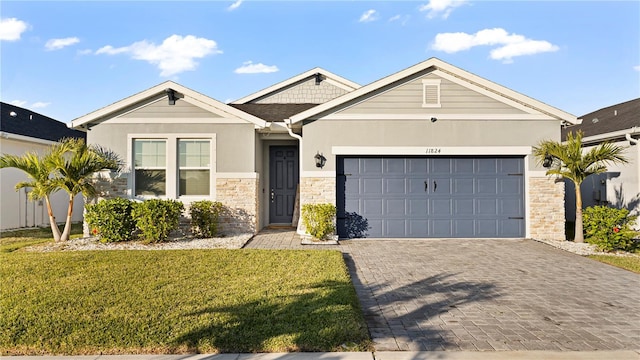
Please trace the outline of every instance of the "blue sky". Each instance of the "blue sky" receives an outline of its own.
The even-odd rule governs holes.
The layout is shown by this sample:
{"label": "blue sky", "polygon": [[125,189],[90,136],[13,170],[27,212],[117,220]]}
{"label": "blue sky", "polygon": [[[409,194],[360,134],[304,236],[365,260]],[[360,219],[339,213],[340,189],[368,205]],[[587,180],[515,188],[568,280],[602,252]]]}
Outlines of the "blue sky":
{"label": "blue sky", "polygon": [[0,2],[0,100],[67,122],[167,80],[172,80],[223,102],[235,100],[315,67],[320,67],[363,85],[435,56],[468,71],[578,116],[617,103],[640,97],[640,1],[473,1],[451,0],[397,1],[129,1],[4,1]]}

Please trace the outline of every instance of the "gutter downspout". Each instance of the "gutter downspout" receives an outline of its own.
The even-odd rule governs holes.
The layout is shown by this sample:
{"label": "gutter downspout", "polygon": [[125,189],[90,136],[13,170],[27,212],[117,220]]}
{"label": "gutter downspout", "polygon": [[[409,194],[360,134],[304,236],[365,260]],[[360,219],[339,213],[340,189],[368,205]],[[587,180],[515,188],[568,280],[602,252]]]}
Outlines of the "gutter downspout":
{"label": "gutter downspout", "polygon": [[[299,180],[302,176],[303,163],[302,158],[303,160],[303,145],[302,136],[298,135],[293,132],[291,127],[292,121],[289,119],[284,119],[284,124],[277,122],[272,123],[285,128],[288,132],[289,135],[299,141]],[[296,226],[296,231],[298,234],[305,235],[300,228],[300,216],[301,206],[298,214],[298,218],[292,219],[292,225],[295,224]]]}
{"label": "gutter downspout", "polygon": [[637,172],[637,177],[636,179],[637,183],[639,193],[640,191],[640,148],[639,139],[634,139],[631,135],[631,133],[638,133],[637,128],[634,127],[632,130],[636,130],[625,134],[625,138],[629,141],[631,145],[635,145],[637,154],[636,160]]}

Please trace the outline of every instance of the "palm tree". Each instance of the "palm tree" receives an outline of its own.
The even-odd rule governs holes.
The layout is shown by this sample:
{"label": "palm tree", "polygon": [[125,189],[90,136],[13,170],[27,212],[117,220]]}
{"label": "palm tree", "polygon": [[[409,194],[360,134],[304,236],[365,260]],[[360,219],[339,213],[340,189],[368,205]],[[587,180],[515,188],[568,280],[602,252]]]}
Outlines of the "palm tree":
{"label": "palm tree", "polygon": [[627,159],[623,154],[625,147],[605,142],[586,151],[582,150],[582,140],[583,134],[580,130],[575,133],[571,132],[568,133],[566,142],[562,143],[550,140],[541,141],[538,145],[533,148],[533,153],[539,164],[544,164],[548,169],[545,175],[557,175],[570,180],[575,184],[576,209],[575,232],[574,242],[584,243],[582,209],[582,200],[580,186],[587,176],[606,172],[608,163],[628,163]]}
{"label": "palm tree", "polygon": [[61,240],[68,240],[70,234],[73,211],[74,199],[78,194],[82,193],[85,199],[96,195],[96,190],[92,182],[93,175],[103,170],[118,170],[122,167],[123,163],[119,156],[115,153],[99,146],[87,146],[82,139],[63,139],[60,143],[53,146],[52,153],[59,155],[52,157],[52,164],[56,175],[52,182],[54,186],[65,191],[69,194],[69,202],[67,216],[64,229],[61,235]]}
{"label": "palm tree", "polygon": [[[69,239],[74,199],[77,194],[81,193],[86,197],[94,196],[96,192],[91,180],[94,174],[103,170],[120,170],[122,162],[118,155],[111,151],[98,146],[87,146],[82,139],[70,139],[62,139],[61,142],[50,147],[43,157],[33,152],[29,152],[21,156],[11,155],[0,155],[0,168],[16,168],[25,172],[29,180],[16,184],[16,189],[30,187],[29,198],[33,200],[45,199],[54,241],[65,241]],[[52,210],[50,202],[50,195],[60,190],[65,190],[69,195],[69,204],[64,229],[61,233]]]}
{"label": "palm tree", "polygon": [[27,174],[28,180],[19,183],[15,185],[16,191],[22,188],[32,188],[28,195],[30,200],[36,200],[45,199],[48,215],[53,236],[55,241],[60,241],[61,234],[56,222],[52,209],[50,201],[50,195],[56,192],[60,189],[53,185],[53,180],[51,176],[53,171],[53,164],[51,160],[55,155],[50,152],[44,156],[40,156],[34,152],[28,152],[21,156],[11,155],[4,155],[0,156],[0,169],[5,168],[16,168],[23,171]]}

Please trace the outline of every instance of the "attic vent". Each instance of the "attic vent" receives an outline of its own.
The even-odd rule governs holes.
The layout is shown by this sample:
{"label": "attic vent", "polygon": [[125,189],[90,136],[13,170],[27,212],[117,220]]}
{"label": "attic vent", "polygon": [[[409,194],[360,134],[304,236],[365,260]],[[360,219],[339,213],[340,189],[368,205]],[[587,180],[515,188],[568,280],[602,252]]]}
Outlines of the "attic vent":
{"label": "attic vent", "polygon": [[423,102],[422,107],[437,108],[441,108],[440,97],[440,87],[441,79],[422,79],[423,91]]}

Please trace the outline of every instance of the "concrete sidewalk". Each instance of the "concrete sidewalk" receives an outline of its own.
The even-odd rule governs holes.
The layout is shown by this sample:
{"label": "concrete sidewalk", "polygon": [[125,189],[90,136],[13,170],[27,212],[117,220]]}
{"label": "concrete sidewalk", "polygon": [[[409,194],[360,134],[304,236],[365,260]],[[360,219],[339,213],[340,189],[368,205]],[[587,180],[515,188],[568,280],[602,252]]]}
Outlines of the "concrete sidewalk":
{"label": "concrete sidewalk", "polygon": [[448,351],[432,351],[414,352],[408,351],[372,352],[350,352],[286,353],[233,354],[197,354],[175,355],[105,355],[83,356],[12,356],[10,360],[312,360],[316,359],[325,360],[428,360],[432,359],[445,360],[536,360],[540,359],[549,360],[603,360],[607,359],[624,360],[640,360],[640,350],[636,351],[623,350],[621,351],[587,351],[583,352],[541,351],[506,351],[476,352],[462,351],[458,352]]}

